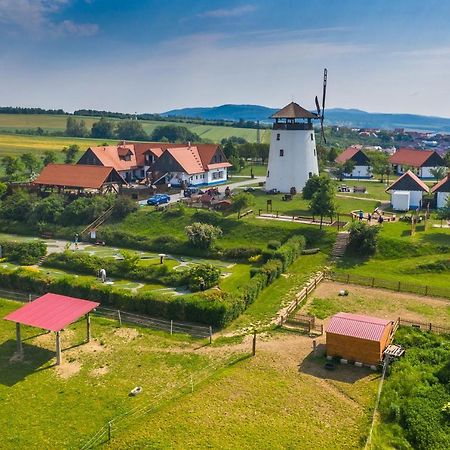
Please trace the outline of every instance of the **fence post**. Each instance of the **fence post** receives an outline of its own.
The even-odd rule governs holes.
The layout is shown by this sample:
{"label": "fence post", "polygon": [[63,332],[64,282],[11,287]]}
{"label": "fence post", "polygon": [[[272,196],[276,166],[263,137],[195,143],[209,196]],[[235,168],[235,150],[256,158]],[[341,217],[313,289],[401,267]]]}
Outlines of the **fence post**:
{"label": "fence post", "polygon": [[255,356],[256,354],[256,330],[254,330],[253,338],[252,349],[252,355]]}
{"label": "fence post", "polygon": [[276,211],[276,217],[277,219],[279,215],[279,211]]}
{"label": "fence post", "polygon": [[324,326],[325,325],[321,324],[321,335],[323,335],[324,331]]}
{"label": "fence post", "polygon": [[372,278],[372,287],[373,289],[375,283],[375,279],[373,276]]}
{"label": "fence post", "polygon": [[120,310],[117,310],[118,316],[119,325],[122,326],[122,323],[121,314]]}
{"label": "fence post", "polygon": [[429,330],[431,333],[432,329],[432,323],[429,323]]}
{"label": "fence post", "polygon": [[173,320],[170,320],[170,333],[172,336],[173,332]]}
{"label": "fence post", "polygon": [[347,274],[347,285],[349,282],[350,278],[350,274]]}
{"label": "fence post", "polygon": [[400,292],[401,283],[399,280],[398,285],[398,292]]}
{"label": "fence post", "polygon": [[426,285],[425,288],[425,295],[429,294],[428,293],[428,285]]}
{"label": "fence post", "polygon": [[32,300],[32,296],[30,293],[28,296],[28,302],[31,302]]}
{"label": "fence post", "polygon": [[213,337],[212,330],[212,326],[210,326],[209,329],[209,339],[211,345],[212,342],[212,335]]}

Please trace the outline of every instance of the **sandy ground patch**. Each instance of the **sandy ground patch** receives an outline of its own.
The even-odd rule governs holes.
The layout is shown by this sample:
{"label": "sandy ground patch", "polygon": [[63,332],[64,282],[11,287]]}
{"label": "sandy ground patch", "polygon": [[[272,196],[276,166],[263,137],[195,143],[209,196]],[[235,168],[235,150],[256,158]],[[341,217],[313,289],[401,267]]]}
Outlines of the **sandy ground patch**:
{"label": "sandy ground patch", "polygon": [[[351,284],[324,281],[317,287],[301,310],[303,312],[307,311],[314,298],[328,298],[339,299],[344,306],[346,303],[355,305],[359,299],[359,311],[356,312],[371,314],[392,320],[396,320],[399,316],[403,319],[414,321],[431,322],[437,325],[450,326],[449,314],[450,310],[450,302],[446,299],[422,296],[415,294],[397,292],[381,289],[359,286]],[[338,292],[343,289],[347,289],[349,293],[348,297],[338,297]],[[361,303],[360,299],[364,299],[364,303]],[[382,304],[379,300],[383,300]]]}
{"label": "sandy ground patch", "polygon": [[65,379],[67,379],[77,374],[81,369],[82,365],[77,361],[73,361],[69,362],[64,358],[63,357],[61,364],[58,366],[56,366],[56,372],[59,377]]}
{"label": "sandy ground patch", "polygon": [[119,337],[123,340],[128,342],[134,339],[139,336],[139,331],[133,328],[118,328],[120,329],[115,330],[114,334]]}
{"label": "sandy ground patch", "polygon": [[92,370],[89,374],[93,377],[100,377],[105,375],[109,372],[109,368],[107,366],[103,366]]}

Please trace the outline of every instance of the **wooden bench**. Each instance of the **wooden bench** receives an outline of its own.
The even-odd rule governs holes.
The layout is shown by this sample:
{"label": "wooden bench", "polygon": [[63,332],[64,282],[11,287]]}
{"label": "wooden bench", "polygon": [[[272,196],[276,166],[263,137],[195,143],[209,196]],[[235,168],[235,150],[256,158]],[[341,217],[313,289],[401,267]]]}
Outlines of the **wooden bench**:
{"label": "wooden bench", "polygon": [[353,186],[353,192],[356,193],[366,193],[366,187],[362,186]]}

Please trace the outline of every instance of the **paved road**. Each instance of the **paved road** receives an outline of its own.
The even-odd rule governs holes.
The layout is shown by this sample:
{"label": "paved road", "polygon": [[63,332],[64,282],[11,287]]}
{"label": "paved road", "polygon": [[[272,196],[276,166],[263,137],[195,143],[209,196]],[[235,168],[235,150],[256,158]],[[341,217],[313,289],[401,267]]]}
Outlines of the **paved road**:
{"label": "paved road", "polygon": [[[236,188],[244,186],[267,181],[265,176],[257,176],[253,178],[249,178],[249,177],[237,182],[233,182],[229,184],[231,190]],[[170,195],[170,203],[175,203],[179,201],[183,198],[183,193],[181,192],[179,193]],[[218,187],[219,191],[223,192],[228,185],[224,183]],[[146,204],[146,200],[142,200],[138,203],[144,207]],[[206,186],[200,189],[209,189]],[[236,178],[233,178],[229,181],[232,181]],[[238,178],[243,178],[242,176]]]}

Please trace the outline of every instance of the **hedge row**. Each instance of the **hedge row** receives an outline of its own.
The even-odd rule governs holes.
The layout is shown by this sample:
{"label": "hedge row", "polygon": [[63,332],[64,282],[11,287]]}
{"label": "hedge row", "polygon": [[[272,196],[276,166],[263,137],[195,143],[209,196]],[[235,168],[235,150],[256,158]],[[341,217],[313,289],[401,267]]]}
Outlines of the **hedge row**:
{"label": "hedge row", "polygon": [[0,241],[1,252],[1,256],[11,261],[24,265],[32,265],[37,263],[39,259],[45,256],[47,252],[47,247],[45,243],[41,241],[20,242],[12,241]]}
{"label": "hedge row", "polygon": [[138,266],[137,262],[131,261],[126,257],[123,259],[117,259],[110,257],[100,257],[84,253],[65,251],[66,252],[49,255],[44,264],[45,266],[52,267],[68,271],[95,276],[100,268],[105,269],[108,275],[122,278],[153,283],[160,283],[172,286],[178,286],[187,285],[187,271],[174,271],[169,269],[166,265],[157,264],[149,266]]}
{"label": "hedge row", "polygon": [[306,245],[306,240],[304,236],[294,236],[289,239],[280,247],[276,250],[267,250],[263,252],[263,258],[267,261],[271,259],[279,259],[282,263],[282,270],[285,271],[302,253]]}

